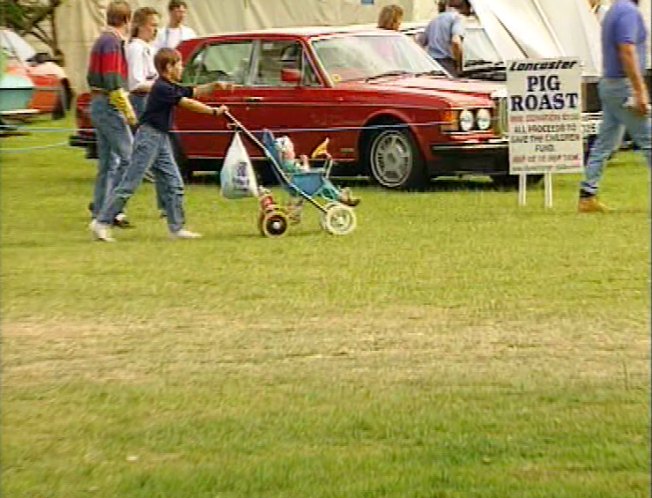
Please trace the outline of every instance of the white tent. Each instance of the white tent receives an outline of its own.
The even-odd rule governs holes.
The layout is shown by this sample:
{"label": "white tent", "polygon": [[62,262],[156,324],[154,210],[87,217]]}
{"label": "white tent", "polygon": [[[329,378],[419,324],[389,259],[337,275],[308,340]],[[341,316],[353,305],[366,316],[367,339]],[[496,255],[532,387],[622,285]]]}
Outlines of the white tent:
{"label": "white tent", "polygon": [[[588,6],[587,0],[564,0],[562,8],[560,0],[470,0],[486,31],[490,33],[497,50],[506,59],[522,57],[523,51],[530,57],[578,56],[583,62],[585,75],[599,75],[601,64],[599,26]],[[436,12],[436,0],[374,0],[370,3],[359,0],[187,0],[189,8],[188,23],[200,36],[214,33],[288,26],[315,25],[339,25],[375,23],[382,7],[392,3],[400,4],[404,8],[406,21],[430,19]],[[78,91],[86,90],[85,78],[90,47],[104,25],[105,10],[109,0],[69,0],[62,3],[57,12],[57,26],[60,46],[66,57],[66,69],[74,88]],[[162,25],[167,21],[167,0],[130,0],[131,7],[154,6],[162,15]],[[650,0],[640,0],[640,7],[649,27],[650,17]]]}
{"label": "white tent", "polygon": [[[318,25],[343,25],[375,22],[382,7],[394,3],[404,7],[406,21],[415,18],[415,14],[428,17],[434,10],[434,0],[375,0],[373,4],[364,3],[360,0],[188,0],[188,23],[200,36],[215,33],[289,26]],[[89,52],[93,42],[104,26],[105,12],[109,0],[69,0],[62,3],[57,12],[57,25],[60,46],[66,57],[66,68],[74,88],[79,92],[86,89],[85,77]],[[128,0],[134,9],[145,6],[152,6],[162,14],[162,25],[167,21],[167,0]]]}
{"label": "white tent", "polygon": [[510,0],[471,0],[478,17],[491,38],[497,40],[500,45],[496,47],[505,60],[512,58],[511,54],[518,58],[518,51],[514,44],[529,58],[545,58],[565,56],[578,57],[582,62],[584,76],[599,76],[601,68],[600,27],[596,17],[591,13],[587,0],[565,0],[563,10],[560,10],[559,0],[521,0],[517,2]]}

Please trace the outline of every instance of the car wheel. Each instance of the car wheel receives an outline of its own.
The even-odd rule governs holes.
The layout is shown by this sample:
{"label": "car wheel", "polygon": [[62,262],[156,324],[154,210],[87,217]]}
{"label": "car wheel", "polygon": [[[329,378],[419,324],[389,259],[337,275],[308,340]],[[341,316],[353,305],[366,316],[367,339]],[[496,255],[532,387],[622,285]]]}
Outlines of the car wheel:
{"label": "car wheel", "polygon": [[93,142],[87,144],[86,149],[86,158],[89,159],[98,159],[97,142],[93,141]]}
{"label": "car wheel", "polygon": [[369,172],[372,180],[384,187],[392,189],[420,189],[425,186],[427,179],[423,158],[415,141],[410,131],[406,129],[384,129],[374,133],[369,141],[368,158]]}
{"label": "car wheel", "polygon": [[54,108],[52,112],[52,119],[56,120],[65,118],[68,106],[67,101],[67,94],[65,89],[63,85],[60,85],[57,94],[57,100]]}
{"label": "car wheel", "polygon": [[[518,188],[519,184],[519,175],[502,174],[500,175],[495,175],[491,177],[494,184],[500,188],[511,189]],[[526,186],[534,186],[538,184],[543,179],[543,175],[539,174],[531,174],[526,176]]]}

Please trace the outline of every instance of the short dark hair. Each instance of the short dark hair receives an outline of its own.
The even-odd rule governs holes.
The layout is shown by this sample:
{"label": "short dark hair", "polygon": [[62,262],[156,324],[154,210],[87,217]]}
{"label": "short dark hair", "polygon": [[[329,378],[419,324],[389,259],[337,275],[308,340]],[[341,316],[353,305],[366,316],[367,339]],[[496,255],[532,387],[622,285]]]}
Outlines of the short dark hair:
{"label": "short dark hair", "polygon": [[187,4],[185,0],[170,0],[168,4],[168,11],[171,11],[176,9],[180,7],[184,7],[187,8]]}
{"label": "short dark hair", "polygon": [[162,75],[170,64],[174,65],[181,60],[181,54],[177,50],[169,48],[161,48],[156,54],[154,58],[154,64],[157,71],[159,75]]}
{"label": "short dark hair", "polygon": [[107,6],[106,19],[108,25],[114,27],[120,27],[128,23],[131,18],[131,8],[126,0],[114,0]]}

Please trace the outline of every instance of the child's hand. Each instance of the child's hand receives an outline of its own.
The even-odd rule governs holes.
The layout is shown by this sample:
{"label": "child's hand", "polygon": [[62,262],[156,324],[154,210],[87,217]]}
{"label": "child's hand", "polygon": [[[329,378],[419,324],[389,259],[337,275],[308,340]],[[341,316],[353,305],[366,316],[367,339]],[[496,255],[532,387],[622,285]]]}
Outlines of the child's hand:
{"label": "child's hand", "polygon": [[301,168],[305,171],[307,171],[311,168],[310,167],[309,161],[307,155],[301,155],[299,156],[300,164]]}
{"label": "child's hand", "polygon": [[222,115],[228,112],[228,107],[224,105],[221,105],[221,106],[217,108],[213,108],[214,114],[216,116]]}

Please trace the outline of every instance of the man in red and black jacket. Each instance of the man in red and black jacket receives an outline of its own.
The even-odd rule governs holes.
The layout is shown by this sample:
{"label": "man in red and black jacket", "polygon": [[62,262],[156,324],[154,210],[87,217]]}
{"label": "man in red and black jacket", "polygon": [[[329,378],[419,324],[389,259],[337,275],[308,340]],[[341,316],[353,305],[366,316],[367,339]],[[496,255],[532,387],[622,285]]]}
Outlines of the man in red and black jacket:
{"label": "man in red and black jacket", "polygon": [[[126,91],[127,86],[128,68],[124,48],[124,44],[129,34],[131,15],[131,8],[125,0],[113,0],[107,7],[107,28],[96,40],[91,51],[87,79],[92,95],[90,110],[91,120],[96,131],[98,152],[98,167],[91,210],[94,220],[101,209],[106,197],[120,181],[129,164],[133,139],[129,126],[136,125],[136,117]],[[124,226],[128,224],[122,213],[116,218],[116,224]]]}

